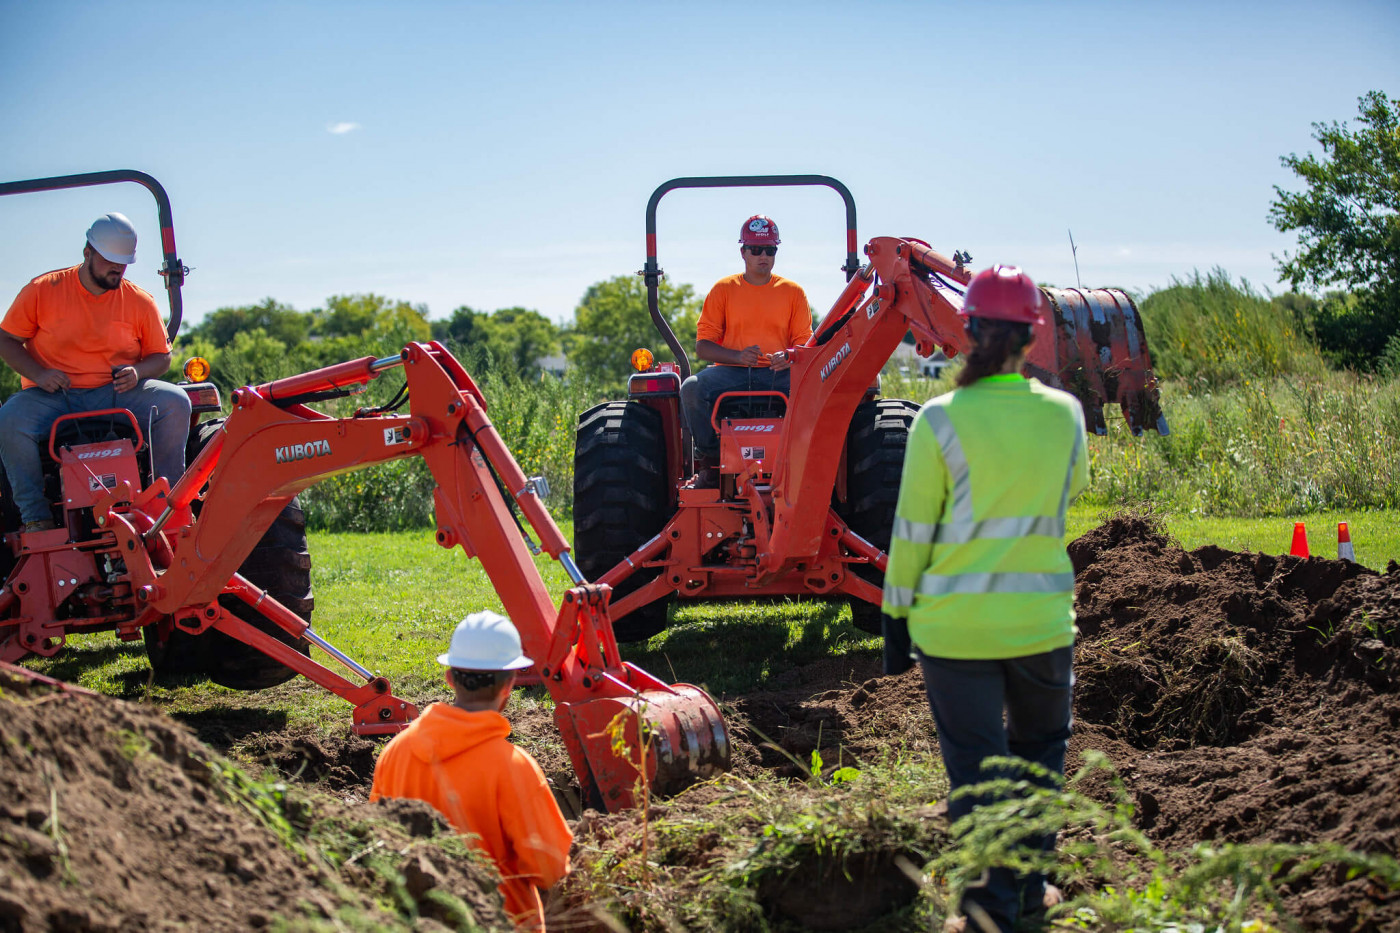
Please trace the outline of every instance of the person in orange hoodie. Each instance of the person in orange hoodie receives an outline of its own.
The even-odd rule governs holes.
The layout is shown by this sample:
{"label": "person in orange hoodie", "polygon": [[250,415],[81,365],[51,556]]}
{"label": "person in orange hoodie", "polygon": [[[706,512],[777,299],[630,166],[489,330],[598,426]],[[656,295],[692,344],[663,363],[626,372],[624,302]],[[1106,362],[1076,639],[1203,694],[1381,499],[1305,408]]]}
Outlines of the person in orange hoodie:
{"label": "person in orange hoodie", "polygon": [[488,610],[471,614],[456,627],[447,653],[437,658],[455,695],[452,704],[435,703],[388,744],[376,762],[370,799],[405,798],[423,800],[437,809],[457,831],[469,836],[498,866],[506,910],[520,929],[543,930],[545,926],[540,890],[550,888],[568,872],[572,834],[536,761],[506,739],[512,729],[502,714],[518,672],[534,663],[523,654],[518,632],[509,619]]}

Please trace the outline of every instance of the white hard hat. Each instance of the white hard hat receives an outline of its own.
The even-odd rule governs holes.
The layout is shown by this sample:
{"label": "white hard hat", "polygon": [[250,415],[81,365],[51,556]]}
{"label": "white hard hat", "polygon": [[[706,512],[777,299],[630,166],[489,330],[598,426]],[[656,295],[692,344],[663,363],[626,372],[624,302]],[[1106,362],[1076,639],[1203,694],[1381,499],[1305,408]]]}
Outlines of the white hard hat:
{"label": "white hard hat", "polygon": [[136,229],[124,214],[112,212],[99,217],[91,226],[86,233],[87,242],[104,258],[109,262],[126,265],[134,262],[137,239]]}
{"label": "white hard hat", "polygon": [[468,616],[460,622],[453,633],[448,652],[438,657],[438,663],[451,668],[480,671],[503,671],[523,669],[532,666],[534,662],[523,654],[521,642],[517,629],[508,618],[491,611],[479,611]]}

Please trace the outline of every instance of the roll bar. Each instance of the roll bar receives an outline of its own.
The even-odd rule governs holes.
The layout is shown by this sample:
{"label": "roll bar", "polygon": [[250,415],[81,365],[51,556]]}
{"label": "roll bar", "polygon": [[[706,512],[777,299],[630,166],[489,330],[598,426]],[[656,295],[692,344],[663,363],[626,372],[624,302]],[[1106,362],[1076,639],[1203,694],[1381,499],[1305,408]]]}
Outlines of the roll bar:
{"label": "roll bar", "polygon": [[179,330],[182,318],[182,301],[181,288],[188,270],[178,259],[174,237],[172,213],[168,196],[162,185],[149,174],[133,170],[114,170],[0,183],[0,196],[54,190],[128,182],[134,182],[148,188],[157,202],[164,261],[158,273],[165,278],[170,311],[170,318],[167,328],[168,337],[173,341]]}
{"label": "roll bar", "polygon": [[656,211],[661,198],[670,191],[680,188],[811,186],[829,186],[843,198],[846,216],[846,262],[842,267],[848,282],[861,267],[857,255],[856,210],[852,195],[844,184],[829,175],[754,175],[749,176],[709,176],[676,178],[663,183],[651,194],[646,211],[646,264],[638,274],[643,276],[647,287],[648,309],[654,324],[676,357],[680,367],[682,380],[688,378],[691,371],[687,354],[659,310],[659,282],[663,272],[657,260]]}

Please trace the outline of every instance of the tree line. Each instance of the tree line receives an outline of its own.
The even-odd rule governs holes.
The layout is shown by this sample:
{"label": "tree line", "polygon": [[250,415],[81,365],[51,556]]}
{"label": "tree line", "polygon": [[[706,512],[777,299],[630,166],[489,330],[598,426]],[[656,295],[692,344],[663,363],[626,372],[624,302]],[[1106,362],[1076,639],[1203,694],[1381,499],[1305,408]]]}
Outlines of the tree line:
{"label": "tree line", "polygon": [[[1400,375],[1400,103],[1378,90],[1359,97],[1356,124],[1314,123],[1313,135],[1322,153],[1284,156],[1281,161],[1304,185],[1298,192],[1277,186],[1268,219],[1279,231],[1297,233],[1298,248],[1276,258],[1280,275],[1294,290],[1268,298],[1242,291],[1257,320],[1251,346],[1225,347],[1191,328],[1210,324],[1215,331],[1240,317],[1241,297],[1222,269],[1172,286],[1147,298],[1144,309],[1161,338],[1165,376],[1206,376],[1210,382],[1248,365],[1263,374],[1305,366],[1291,346],[1294,337],[1312,345],[1332,367]],[[661,361],[673,358],[648,316],[644,282],[637,276],[617,276],[589,286],[568,323],[557,324],[533,309],[512,307],[487,311],[462,305],[444,319],[430,320],[425,307],[370,294],[331,296],[322,308],[301,312],[269,298],[261,304],[216,310],[181,336],[179,352],[210,357],[216,380],[226,389],[365,355],[393,352],[409,340],[442,340],[469,368],[496,367],[531,379],[539,376],[545,360],[563,358],[570,373],[612,392],[624,385],[633,349],[649,346]],[[690,285],[661,283],[660,311],[683,342],[692,340],[702,301]]]}
{"label": "tree line", "polygon": [[[444,319],[429,319],[427,307],[368,293],[330,296],[322,307],[303,312],[270,298],[255,305],[219,308],[179,334],[174,354],[175,366],[193,354],[210,359],[214,380],[223,391],[365,356],[393,353],[411,341],[439,340],[469,368],[500,368],[537,379],[553,360],[563,360],[570,374],[604,387],[619,388],[626,380],[631,352],[642,345],[651,348],[659,360],[674,359],[650,320],[643,281],[636,276],[619,276],[590,285],[568,323],[558,324],[536,310],[516,306],[488,311],[462,305]],[[660,311],[683,341],[693,337],[702,302],[690,285],[661,283]]]}
{"label": "tree line", "polygon": [[[213,380],[225,391],[368,355],[392,354],[410,341],[440,340],[471,369],[488,367],[530,378],[539,378],[545,360],[563,358],[569,373],[614,394],[625,384],[631,351],[645,345],[661,360],[674,359],[650,320],[642,278],[623,274],[590,285],[567,323],[558,324],[535,310],[516,306],[488,311],[462,304],[446,318],[432,320],[426,307],[374,294],[334,295],[319,308],[301,312],[270,297],[255,305],[219,308],[177,336],[171,379],[187,356],[205,356],[213,364]],[[1276,257],[1278,270],[1294,291],[1271,298],[1272,314],[1317,348],[1330,365],[1358,371],[1400,374],[1400,101],[1374,90],[1359,98],[1356,125],[1314,123],[1313,134],[1322,154],[1288,155],[1280,159],[1304,184],[1300,192],[1276,186],[1269,219],[1278,230],[1298,234],[1298,250]],[[660,311],[684,344],[692,342],[702,302],[691,285],[660,283]],[[0,399],[19,389],[19,379],[8,367],[0,367]],[[1222,270],[1212,271],[1205,292],[1218,292]],[[1179,283],[1146,300],[1176,296]],[[1184,293],[1193,300],[1202,292],[1193,288]]]}

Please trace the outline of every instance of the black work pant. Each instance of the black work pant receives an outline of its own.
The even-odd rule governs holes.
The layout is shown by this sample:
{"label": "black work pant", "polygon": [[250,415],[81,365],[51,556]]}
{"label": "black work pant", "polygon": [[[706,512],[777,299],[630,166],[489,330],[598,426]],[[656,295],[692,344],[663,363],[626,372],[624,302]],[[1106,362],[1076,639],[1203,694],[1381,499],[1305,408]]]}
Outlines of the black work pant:
{"label": "black work pant", "polygon": [[[1072,725],[1073,647],[1067,647],[1020,658],[993,660],[964,660],[919,656],[942,754],[952,790],[1005,776],[981,767],[987,757],[1019,757],[1061,776]],[[1003,931],[1011,931],[1021,916],[1039,910],[1046,890],[1044,874],[1018,875],[1008,869],[993,869],[964,893],[961,908],[967,914],[978,908]],[[988,800],[965,796],[949,800],[949,818],[955,821]],[[1054,834],[1031,839],[1028,844],[1045,852],[1055,848]]]}

